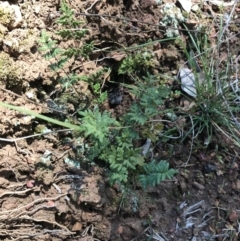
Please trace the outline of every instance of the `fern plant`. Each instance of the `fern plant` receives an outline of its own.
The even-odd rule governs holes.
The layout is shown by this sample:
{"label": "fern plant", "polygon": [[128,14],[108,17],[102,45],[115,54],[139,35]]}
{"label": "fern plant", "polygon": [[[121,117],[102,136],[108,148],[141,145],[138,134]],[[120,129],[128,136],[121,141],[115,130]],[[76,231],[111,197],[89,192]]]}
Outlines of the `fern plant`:
{"label": "fern plant", "polygon": [[96,100],[97,101],[93,101],[97,104],[100,104],[104,102],[107,98],[107,92],[102,92],[102,83],[101,85],[102,79],[103,79],[106,72],[109,72],[109,69],[105,68],[103,68],[90,75],[84,75],[80,76],[80,79],[89,84],[93,94],[95,96]]}
{"label": "fern plant", "polygon": [[[81,80],[87,82],[96,100],[91,102],[91,108],[84,111],[78,112],[80,124],[78,130],[84,137],[84,144],[88,148],[82,148],[82,152],[83,160],[87,160],[93,162],[97,160],[104,161],[109,168],[109,178],[111,185],[117,182],[126,184],[132,176],[137,177],[138,173],[142,173],[139,179],[144,186],[150,185],[154,185],[165,178],[169,178],[174,172],[165,165],[153,164],[148,164],[141,153],[141,149],[136,147],[133,142],[141,136],[150,138],[141,134],[143,127],[152,129],[149,124],[154,117],[160,114],[160,108],[170,93],[169,87],[160,83],[160,81],[154,76],[149,74],[145,77],[137,78],[135,86],[131,91],[135,98],[134,102],[127,113],[118,121],[105,111],[100,111],[98,105],[106,99],[106,93],[101,93],[101,79],[107,69],[105,68],[90,75],[83,74],[80,76],[73,72],[69,73],[64,70],[64,66],[69,60],[78,59],[82,60],[87,59],[89,55],[93,50],[93,42],[87,43],[83,41],[85,36],[88,34],[88,30],[80,27],[85,23],[75,18],[74,13],[66,3],[62,1],[60,10],[62,14],[56,22],[59,26],[59,30],[56,33],[62,41],[71,40],[73,44],[66,49],[60,48],[57,41],[51,39],[50,35],[43,31],[40,40],[40,50],[45,58],[52,62],[49,66],[52,70],[56,72],[60,69],[66,74],[58,79],[62,86],[66,89]],[[139,73],[145,74],[150,68],[154,66],[152,55],[150,51],[141,52],[139,51],[123,60],[118,70],[119,74],[131,76],[140,76]],[[158,127],[150,135],[153,139],[157,139],[158,132],[163,127]],[[161,176],[157,175],[161,172]]]}
{"label": "fern plant", "polygon": [[112,145],[107,149],[106,149],[102,155],[99,157],[106,161],[109,165],[110,171],[110,183],[113,184],[117,182],[120,183],[126,183],[129,181],[129,177],[130,173],[132,173],[136,172],[137,166],[143,166],[144,162],[143,158],[140,154],[140,152],[133,148],[125,148],[121,146],[113,145]]}
{"label": "fern plant", "polygon": [[82,123],[79,129],[79,130],[84,132],[85,137],[89,136],[90,134],[92,138],[93,138],[101,143],[103,142],[107,135],[110,131],[111,126],[119,126],[119,124],[116,120],[116,119],[110,117],[110,113],[106,112],[101,113],[97,107],[94,111],[90,110],[87,110],[83,112],[79,112],[83,117],[81,120]]}
{"label": "fern plant", "polygon": [[130,90],[133,95],[135,96],[136,100],[135,100],[126,116],[126,117],[130,122],[135,123],[142,125],[155,116],[160,113],[160,109],[159,107],[164,104],[165,99],[169,96],[170,92],[170,90],[168,86],[164,85],[159,85],[157,78],[154,76],[149,74],[145,77],[143,77],[143,81],[141,82],[136,83],[137,88]]}
{"label": "fern plant", "polygon": [[[84,23],[84,22],[77,19],[74,15],[74,11],[67,5],[65,1],[61,1],[61,9],[60,7],[61,14],[59,18],[56,22],[59,26],[60,30],[55,33],[60,37],[62,41],[67,40],[74,40],[72,45],[66,49],[58,47],[58,43],[56,40],[52,40],[49,35],[46,31],[42,31],[41,36],[39,42],[40,48],[39,46],[39,51],[43,53],[43,57],[44,57],[48,60],[54,59],[53,63],[49,65],[50,69],[56,72],[57,70],[62,69],[64,65],[68,61],[73,58],[75,59],[79,58],[83,59],[83,58],[87,59],[89,55],[93,50],[93,42],[88,43],[84,42],[84,44],[81,43],[83,38],[89,33],[89,30],[81,27]],[[73,84],[79,78],[74,78],[74,75],[68,75],[66,72],[67,80]]]}
{"label": "fern plant", "polygon": [[163,160],[157,163],[155,162],[157,161],[153,160],[149,163],[145,164],[143,168],[144,168],[145,174],[141,174],[139,177],[139,180],[144,188],[146,188],[148,186],[153,186],[153,187],[157,184],[166,179],[170,179],[178,172],[174,169],[169,168],[169,164],[167,161]]}

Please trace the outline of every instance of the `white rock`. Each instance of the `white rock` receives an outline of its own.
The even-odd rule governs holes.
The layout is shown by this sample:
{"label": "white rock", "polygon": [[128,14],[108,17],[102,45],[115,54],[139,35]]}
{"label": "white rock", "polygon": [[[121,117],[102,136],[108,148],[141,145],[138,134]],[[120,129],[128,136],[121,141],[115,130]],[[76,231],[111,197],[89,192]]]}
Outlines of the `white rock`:
{"label": "white rock", "polygon": [[235,0],[230,1],[232,2],[227,2],[219,0],[207,0],[214,5],[220,6],[224,7],[233,6],[235,2]]}
{"label": "white rock", "polygon": [[191,0],[178,0],[180,3],[183,9],[188,13],[190,13],[192,5],[192,4]]}
{"label": "white rock", "polygon": [[7,14],[10,14],[12,20],[14,21],[9,21],[8,25],[7,23],[6,25],[7,27],[13,29],[18,27],[21,26],[23,19],[19,6],[15,5],[11,5],[7,2],[1,2],[0,5],[0,9]]}
{"label": "white rock", "polygon": [[21,26],[21,24],[23,20],[23,19],[19,6],[15,5],[10,5],[10,7],[14,10],[15,16],[15,20],[11,27],[13,28],[17,28],[17,27]]}
{"label": "white rock", "polygon": [[189,69],[187,68],[183,68],[180,70],[180,74],[181,86],[182,90],[188,94],[189,95],[195,98],[197,95],[195,79],[193,72]]}
{"label": "white rock", "polygon": [[151,139],[147,138],[146,142],[142,147],[142,155],[145,156],[146,156],[146,155],[148,152],[150,148],[151,144]]}
{"label": "white rock", "polygon": [[191,9],[192,11],[197,12],[199,10],[199,6],[196,4],[194,4]]}
{"label": "white rock", "polygon": [[40,5],[36,5],[34,11],[36,14],[39,14],[41,7]]}
{"label": "white rock", "polygon": [[25,53],[30,53],[31,49],[35,44],[38,32],[37,29],[34,29],[30,31],[26,29],[22,29],[18,28],[11,31],[7,34],[4,36],[3,43],[3,47],[4,51],[10,54],[19,54],[24,52]]}

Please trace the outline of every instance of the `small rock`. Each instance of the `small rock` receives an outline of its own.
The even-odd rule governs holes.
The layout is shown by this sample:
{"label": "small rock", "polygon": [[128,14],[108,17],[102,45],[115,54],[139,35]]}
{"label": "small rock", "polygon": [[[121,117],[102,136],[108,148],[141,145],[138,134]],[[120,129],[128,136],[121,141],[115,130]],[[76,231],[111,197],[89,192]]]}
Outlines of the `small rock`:
{"label": "small rock", "polygon": [[240,182],[239,178],[236,182],[236,186],[237,190],[240,190]]}
{"label": "small rock", "polygon": [[114,89],[111,93],[108,94],[108,98],[110,105],[114,106],[116,105],[120,105],[122,101],[123,97],[123,94],[121,90],[117,88],[118,89]]}
{"label": "small rock", "polygon": [[29,188],[33,188],[35,183],[35,181],[33,180],[29,180],[26,182],[26,186]]}
{"label": "small rock", "polygon": [[142,229],[141,223],[137,222],[139,223],[135,222],[136,223],[133,222],[127,225],[133,229],[134,230],[138,232],[136,233],[141,233],[143,228]]}
{"label": "small rock", "polygon": [[11,26],[12,28],[16,28],[20,26],[23,20],[23,19],[19,6],[15,5],[11,5],[11,7],[14,11],[15,15],[15,20],[13,24]]}
{"label": "small rock", "polygon": [[0,177],[0,187],[5,188],[9,185],[9,181],[6,179],[2,177]]}
{"label": "small rock", "polygon": [[36,5],[34,11],[36,14],[39,14],[41,7],[40,5]]}
{"label": "small rock", "polygon": [[207,173],[212,173],[216,171],[217,169],[217,167],[215,165],[207,163],[204,167],[204,172]]}
{"label": "small rock", "polygon": [[192,186],[200,190],[204,190],[205,188],[203,185],[195,181],[194,181],[192,185],[194,185]]}
{"label": "small rock", "polygon": [[234,222],[238,220],[238,215],[236,211],[234,210],[232,210],[228,218],[229,218],[229,221],[233,223]]}
{"label": "small rock", "polygon": [[180,74],[179,74],[181,82],[181,89],[190,96],[195,98],[197,96],[196,83],[194,74],[191,69],[186,68],[182,68],[180,71]]}
{"label": "small rock", "polygon": [[180,180],[179,183],[181,192],[184,193],[187,191],[187,185],[185,181],[186,180]]}
{"label": "small rock", "polygon": [[192,11],[197,12],[199,10],[199,6],[196,4],[194,4],[191,9]]}
{"label": "small rock", "polygon": [[[23,19],[19,6],[15,5],[11,5],[7,2],[1,2],[0,5],[1,11],[7,15],[11,19],[7,22],[8,19],[6,19],[5,25],[10,28],[12,29],[16,28],[20,26],[23,20]],[[12,21],[9,21],[11,20],[12,18]]]}
{"label": "small rock", "polygon": [[240,189],[240,180],[238,179],[232,183],[232,189],[237,190],[239,191]]}
{"label": "small rock", "polygon": [[123,232],[123,226],[120,225],[117,230],[117,232],[120,236]]}
{"label": "small rock", "polygon": [[77,222],[73,225],[72,230],[73,232],[78,231],[80,231],[82,228],[82,224],[79,222]]}
{"label": "small rock", "polygon": [[190,13],[192,7],[192,3],[191,0],[178,0],[180,3],[183,9],[188,13]]}
{"label": "small rock", "polygon": [[47,204],[48,207],[55,207],[55,205],[54,201],[50,200],[49,200]]}
{"label": "small rock", "polygon": [[141,8],[145,9],[153,7],[156,7],[157,5],[157,1],[155,0],[141,0],[140,3]]}

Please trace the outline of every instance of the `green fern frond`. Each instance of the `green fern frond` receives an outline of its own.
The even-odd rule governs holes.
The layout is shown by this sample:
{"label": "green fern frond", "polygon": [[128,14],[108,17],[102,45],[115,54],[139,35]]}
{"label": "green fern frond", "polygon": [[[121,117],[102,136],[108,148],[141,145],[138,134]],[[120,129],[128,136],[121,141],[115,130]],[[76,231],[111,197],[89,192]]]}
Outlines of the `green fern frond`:
{"label": "green fern frond", "polygon": [[123,173],[125,172],[121,173],[117,172],[112,172],[110,178],[110,184],[112,185],[116,183],[127,183],[128,179],[128,173]]}
{"label": "green fern frond", "polygon": [[38,49],[40,52],[44,52],[49,51],[56,47],[57,43],[57,41],[51,39],[49,34],[44,30],[41,33],[41,34],[40,38],[38,42],[40,46]]}
{"label": "green fern frond", "polygon": [[56,71],[63,68],[64,64],[68,61],[68,58],[62,58],[60,59],[56,62],[52,64],[49,65],[49,68],[54,71]]}
{"label": "green fern frond", "polygon": [[110,127],[116,126],[120,126],[119,122],[115,119],[110,116],[110,113],[106,112],[101,113],[98,108],[94,110],[89,110],[81,112],[78,113],[83,116],[82,121],[82,123],[80,127],[80,131],[83,131],[86,137],[91,135],[93,137],[99,141],[99,142],[103,142],[104,139],[109,132]]}
{"label": "green fern frond", "polygon": [[169,164],[167,161],[163,160],[158,163],[155,163],[157,162],[153,160],[153,161],[149,163],[144,165],[144,170],[146,174],[139,175],[139,180],[142,185],[144,189],[148,186],[152,186],[153,187],[166,179],[170,179],[178,172],[174,169],[169,169]]}
{"label": "green fern frond", "polygon": [[141,108],[137,103],[133,103],[132,106],[131,106],[129,111],[126,115],[126,117],[131,123],[143,125],[149,118],[149,117],[144,114]]}

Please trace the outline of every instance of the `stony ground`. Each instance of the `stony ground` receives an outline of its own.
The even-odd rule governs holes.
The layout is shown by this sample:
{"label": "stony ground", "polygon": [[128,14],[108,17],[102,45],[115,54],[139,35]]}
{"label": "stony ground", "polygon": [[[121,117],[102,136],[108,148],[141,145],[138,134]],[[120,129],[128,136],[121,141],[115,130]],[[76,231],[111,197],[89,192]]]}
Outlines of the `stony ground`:
{"label": "stony ground", "polygon": [[[173,180],[163,182],[155,187],[144,191],[139,187],[126,187],[124,194],[119,186],[109,186],[104,167],[89,165],[78,168],[67,161],[76,156],[70,131],[60,131],[59,127],[54,129],[55,133],[42,136],[33,136],[39,127],[52,129],[52,125],[8,109],[0,107],[0,128],[1,132],[0,147],[0,206],[0,240],[72,240],[84,241],[99,240],[136,240],[186,241],[199,240],[239,240],[240,190],[240,166],[239,151],[236,147],[217,139],[207,148],[194,147],[189,157],[190,142],[166,144],[160,145],[156,151],[170,162],[171,166],[179,170]],[[0,1],[0,5],[8,2],[19,7],[23,18],[21,22],[0,25],[0,64],[6,69],[10,68],[15,80],[11,82],[1,71],[0,100],[39,113],[61,117],[48,108],[47,100],[60,88],[53,73],[47,67],[49,62],[45,60],[37,50],[40,33],[44,29],[54,36],[55,20],[59,14],[59,1],[46,0],[40,1]],[[97,49],[127,47],[165,38],[166,28],[159,25],[163,18],[160,6],[153,0],[126,1],[122,0],[80,1],[68,2],[78,17],[86,22],[86,26],[91,32],[86,41],[93,41]],[[223,14],[229,14],[233,6],[232,2],[225,2],[227,6],[221,10],[212,0],[204,3],[195,2],[201,14],[192,12],[189,16],[187,24],[193,28],[201,24],[208,27],[212,47],[216,44],[219,31],[218,27]],[[158,73],[176,75],[179,67],[186,61],[185,55],[178,47],[168,43],[154,45],[155,59],[159,64]],[[104,66],[113,66],[123,57],[113,52],[107,54],[96,51],[88,61],[76,60],[67,67],[81,73],[90,74]],[[240,17],[240,4],[238,3],[228,31],[230,40],[221,46],[220,57],[221,62],[228,61],[229,52],[236,58],[240,53],[239,29]],[[113,115],[118,116],[127,109],[132,100],[128,92],[123,94],[123,103],[111,110],[107,100],[102,108],[111,111]],[[80,82],[75,86],[83,95],[92,98],[91,93],[86,83]],[[68,104],[69,113],[74,113],[75,109],[74,104]],[[183,41],[189,41],[184,31],[180,30]],[[105,76],[106,82],[112,77],[112,73]],[[69,138],[69,142],[62,143],[63,138]],[[174,146],[171,156],[167,151]],[[177,8],[181,9],[181,5],[176,3]],[[3,20],[0,13],[0,24]],[[62,46],[70,43],[64,42]]]}

